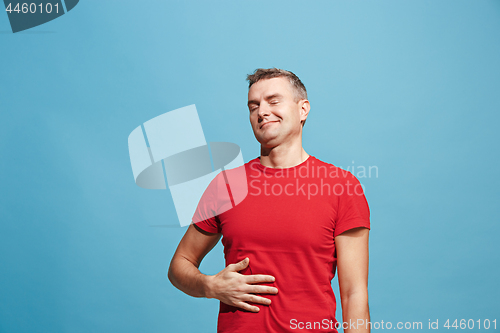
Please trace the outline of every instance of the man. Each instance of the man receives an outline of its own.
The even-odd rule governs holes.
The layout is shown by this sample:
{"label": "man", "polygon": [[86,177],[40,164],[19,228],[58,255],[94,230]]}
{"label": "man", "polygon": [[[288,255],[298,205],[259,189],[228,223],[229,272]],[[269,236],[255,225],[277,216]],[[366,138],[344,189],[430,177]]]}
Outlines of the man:
{"label": "man", "polygon": [[[255,137],[261,145],[261,156],[252,160],[241,167],[221,173],[213,180],[201,199],[191,225],[182,239],[172,259],[168,275],[174,286],[191,296],[220,299],[218,332],[292,332],[299,331],[336,332],[335,303],[331,282],[337,268],[343,313],[343,327],[345,332],[369,332],[369,315],[367,285],[368,261],[369,209],[360,184],[352,174],[307,154],[302,145],[302,131],[310,109],[305,87],[296,75],[288,71],[274,68],[257,70],[246,78],[249,82],[248,103],[251,124]],[[218,199],[226,191],[227,179],[240,169],[245,168],[248,185],[248,195],[232,209],[220,209]],[[198,269],[203,258],[216,244],[222,235],[227,268],[212,276],[202,274]]]}

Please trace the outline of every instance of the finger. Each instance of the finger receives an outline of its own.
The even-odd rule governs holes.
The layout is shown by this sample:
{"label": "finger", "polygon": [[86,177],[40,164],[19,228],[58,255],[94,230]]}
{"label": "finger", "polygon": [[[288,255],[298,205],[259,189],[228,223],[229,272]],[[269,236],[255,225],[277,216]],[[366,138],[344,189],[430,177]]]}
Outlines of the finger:
{"label": "finger", "polygon": [[235,271],[237,271],[236,272],[244,269],[248,266],[249,262],[249,258],[248,257],[244,259],[237,263],[228,265],[229,268],[230,266],[230,270]]}
{"label": "finger", "polygon": [[253,283],[269,282],[273,282],[275,281],[275,277],[270,275],[256,274],[252,275],[246,275],[245,277],[245,281],[250,284]]}
{"label": "finger", "polygon": [[267,298],[255,295],[249,294],[248,294],[244,296],[243,300],[247,302],[251,302],[259,304],[268,305],[272,304],[271,303],[271,300]]}
{"label": "finger", "polygon": [[234,305],[245,310],[252,312],[259,312],[260,310],[261,309],[256,306],[252,306],[244,302],[238,302]]}
{"label": "finger", "polygon": [[267,294],[276,294],[278,293],[278,289],[276,287],[264,286],[255,285],[251,285],[246,291],[247,293],[258,294],[266,293]]}

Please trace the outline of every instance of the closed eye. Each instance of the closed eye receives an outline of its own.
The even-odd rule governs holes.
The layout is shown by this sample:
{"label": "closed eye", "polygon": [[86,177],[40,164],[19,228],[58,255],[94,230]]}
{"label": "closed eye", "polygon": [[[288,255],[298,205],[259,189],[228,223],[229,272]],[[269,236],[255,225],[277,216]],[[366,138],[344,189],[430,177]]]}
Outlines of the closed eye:
{"label": "closed eye", "polygon": [[249,103],[248,106],[250,112],[255,111],[257,108],[258,110],[259,105],[255,103]]}

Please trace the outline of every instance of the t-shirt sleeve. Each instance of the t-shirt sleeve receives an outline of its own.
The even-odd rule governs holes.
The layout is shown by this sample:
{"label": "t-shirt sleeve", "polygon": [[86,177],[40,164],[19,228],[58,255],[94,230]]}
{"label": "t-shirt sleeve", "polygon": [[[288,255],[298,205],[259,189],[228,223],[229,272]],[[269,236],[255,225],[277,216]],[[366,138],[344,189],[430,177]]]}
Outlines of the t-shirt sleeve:
{"label": "t-shirt sleeve", "polygon": [[338,212],[335,225],[334,236],[335,237],[348,230],[359,227],[365,227],[370,229],[370,213],[369,208],[362,186],[356,178],[355,176],[350,173],[343,181],[343,189],[342,193],[338,198]]}
{"label": "t-shirt sleeve", "polygon": [[221,233],[220,222],[218,216],[218,205],[220,200],[219,187],[220,178],[218,174],[211,182],[204,192],[198,204],[192,219],[193,224],[205,231],[211,233]]}

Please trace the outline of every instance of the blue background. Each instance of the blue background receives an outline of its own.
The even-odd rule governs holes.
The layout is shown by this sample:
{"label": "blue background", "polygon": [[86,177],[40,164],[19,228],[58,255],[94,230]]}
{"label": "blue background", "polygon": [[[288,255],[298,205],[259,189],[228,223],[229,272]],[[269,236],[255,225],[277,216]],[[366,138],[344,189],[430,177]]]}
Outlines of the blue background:
{"label": "blue background", "polygon": [[[372,321],[421,321],[426,330],[429,318],[443,326],[445,319],[499,319],[499,227],[498,126],[500,118],[500,1],[486,0],[399,1],[312,1],[81,1],[69,14],[25,32],[12,34],[6,12],[0,18],[0,332],[215,332],[219,301],[189,297],[173,287],[166,277],[169,261],[186,228],[180,228],[169,191],[144,190],[135,185],[128,155],[127,136],[138,125],[162,113],[195,103],[208,141],[235,142],[241,147],[246,162],[260,155],[248,121],[246,75],[259,67],[278,67],[294,71],[307,87],[312,108],[304,130],[304,147],[308,153],[341,167],[377,166],[379,176],[361,178],[371,210],[369,295]],[[220,242],[200,266],[203,273],[213,274],[225,267]]]}

